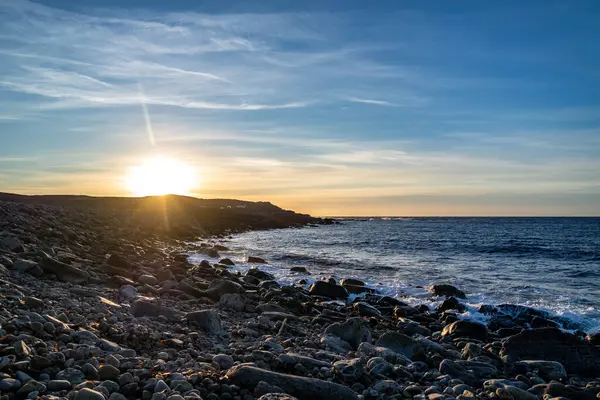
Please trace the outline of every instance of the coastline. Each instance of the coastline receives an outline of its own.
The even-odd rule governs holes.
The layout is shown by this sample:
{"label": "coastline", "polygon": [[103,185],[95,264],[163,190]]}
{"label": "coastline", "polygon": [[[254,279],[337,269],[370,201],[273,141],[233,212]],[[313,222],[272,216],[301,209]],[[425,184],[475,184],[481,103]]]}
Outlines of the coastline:
{"label": "coastline", "polygon": [[[549,397],[596,400],[600,387],[600,335],[569,334],[549,325],[553,322],[530,311],[515,319],[496,309],[496,329],[458,318],[456,311],[464,297],[459,288],[444,286],[431,289],[442,302],[439,310],[412,306],[392,297],[369,294],[346,301],[349,291],[365,290],[359,281],[318,281],[309,288],[279,285],[261,267],[261,259],[245,275],[230,271],[231,263],[220,258],[227,250],[215,239],[202,239],[193,250],[206,254],[206,259],[189,264],[187,242],[140,229],[139,221],[109,211],[0,202],[2,240],[1,319],[0,399],[43,398],[103,399],[118,400],[127,398],[162,399],[204,398],[212,400],[297,399],[538,399]],[[523,330],[526,324],[537,327]]]}

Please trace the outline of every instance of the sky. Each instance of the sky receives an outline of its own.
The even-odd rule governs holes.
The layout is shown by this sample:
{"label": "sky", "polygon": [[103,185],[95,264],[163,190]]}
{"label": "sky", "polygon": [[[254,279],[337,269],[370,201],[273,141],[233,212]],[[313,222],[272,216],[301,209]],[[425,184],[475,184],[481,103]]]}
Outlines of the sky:
{"label": "sky", "polygon": [[48,0],[44,1],[0,0],[0,191],[33,194],[132,195],[125,184],[128,170],[155,155],[172,158],[193,167],[198,177],[192,192],[197,197],[270,201],[285,208],[320,215],[600,215],[600,1],[330,1],[236,1]]}

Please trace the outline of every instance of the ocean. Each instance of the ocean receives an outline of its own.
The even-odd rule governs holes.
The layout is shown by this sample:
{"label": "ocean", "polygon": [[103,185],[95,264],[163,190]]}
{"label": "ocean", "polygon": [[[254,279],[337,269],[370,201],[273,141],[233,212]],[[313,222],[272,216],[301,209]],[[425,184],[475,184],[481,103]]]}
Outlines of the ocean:
{"label": "ocean", "polygon": [[[270,263],[259,268],[274,274],[281,284],[291,284],[303,278],[310,282],[323,277],[362,279],[379,293],[396,297],[413,305],[424,304],[434,308],[441,300],[431,297],[428,288],[431,284],[450,283],[467,293],[467,310],[461,317],[485,322],[488,317],[478,312],[480,304],[518,304],[536,308],[564,318],[571,322],[570,326],[589,332],[600,330],[600,218],[510,218],[504,217],[450,218],[424,217],[420,218],[399,218],[344,220],[335,225],[250,232],[236,235],[224,243],[232,250],[223,254],[236,262],[233,271],[243,271],[251,267],[244,262],[249,255],[263,257]],[[312,275],[301,275],[288,272],[292,266],[305,266]],[[197,255],[190,258],[199,261],[207,256]]]}

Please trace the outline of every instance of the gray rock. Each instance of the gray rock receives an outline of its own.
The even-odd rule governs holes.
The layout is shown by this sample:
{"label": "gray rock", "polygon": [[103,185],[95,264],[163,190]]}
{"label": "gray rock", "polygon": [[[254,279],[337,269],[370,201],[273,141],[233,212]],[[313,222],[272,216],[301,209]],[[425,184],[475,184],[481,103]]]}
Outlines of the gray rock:
{"label": "gray rock", "polygon": [[74,400],[106,400],[103,394],[97,391],[87,388],[83,388],[77,392],[74,398]]}
{"label": "gray rock", "polygon": [[253,388],[261,381],[263,381],[271,385],[285,388],[286,392],[291,395],[301,399],[324,400],[336,399],[355,400],[359,399],[358,395],[348,387],[331,382],[312,378],[301,377],[274,372],[243,364],[234,367],[227,372],[226,377],[233,383],[239,386]]}
{"label": "gray rock", "polygon": [[230,368],[232,367],[234,363],[234,359],[230,356],[225,354],[218,354],[213,357],[212,361],[216,363],[222,371]]}
{"label": "gray rock", "polygon": [[364,372],[363,364],[359,358],[338,361],[333,364],[333,371],[335,375],[339,377],[343,381],[348,383],[357,381],[363,376]]}
{"label": "gray rock", "polygon": [[25,251],[24,246],[17,237],[6,232],[2,232],[0,238],[0,249],[2,249],[17,253],[21,253]]}
{"label": "gray rock", "polygon": [[234,293],[244,293],[245,289],[239,284],[235,282],[228,280],[215,280],[210,283],[208,287],[205,291],[205,296],[217,301],[225,294]]}
{"label": "gray rock", "polygon": [[152,286],[156,285],[158,283],[158,279],[152,275],[148,274],[142,274],[137,280],[138,282],[142,284],[146,284]]}
{"label": "gray rock", "polygon": [[325,330],[325,334],[330,334],[336,336],[350,344],[353,349],[357,349],[361,342],[371,342],[372,336],[370,331],[361,318],[357,317],[353,317],[342,323],[334,323],[328,326]]}
{"label": "gray rock", "polygon": [[118,378],[120,374],[120,370],[114,366],[109,364],[105,364],[99,367],[99,379],[102,380],[111,380],[116,381]]}
{"label": "gray rock", "polygon": [[59,371],[56,376],[56,380],[65,380],[69,382],[73,385],[76,385],[81,383],[85,380],[85,376],[81,370],[73,368],[66,368],[66,369]]}
{"label": "gray rock", "polygon": [[127,397],[120,393],[114,392],[109,396],[108,400],[127,400]]}
{"label": "gray rock", "polygon": [[264,381],[260,381],[256,386],[254,390],[254,396],[258,398],[266,394],[273,393],[284,393],[284,391],[279,387],[270,385]]}
{"label": "gray rock", "polygon": [[188,322],[196,325],[203,329],[207,333],[212,334],[219,335],[224,333],[219,316],[217,311],[213,309],[206,310],[202,310],[188,313],[186,316]]}
{"label": "gray rock", "polygon": [[243,296],[238,293],[229,293],[223,295],[219,301],[218,305],[223,308],[227,308],[232,309],[238,312],[244,311],[246,305],[246,301]]}
{"label": "gray rock", "polygon": [[524,360],[515,363],[515,367],[522,367],[528,372],[537,371],[537,375],[546,380],[559,380],[567,377],[566,371],[562,364],[558,362],[554,361],[534,360]]}
{"label": "gray rock", "polygon": [[458,360],[460,361],[454,361],[446,359],[440,363],[439,370],[442,374],[450,375],[452,377],[460,380],[467,384],[474,386],[479,384],[482,379],[486,379],[493,378],[499,375],[499,372],[493,365],[481,362]]}
{"label": "gray rock", "polygon": [[416,354],[424,353],[424,349],[421,344],[410,337],[399,332],[392,332],[387,332],[380,337],[376,343],[376,346],[388,348],[396,353],[401,354],[411,360]]}
{"label": "gray rock", "polygon": [[374,307],[367,303],[363,302],[358,302],[353,305],[353,307],[354,311],[358,313],[360,316],[367,317],[374,317],[381,316],[381,312]]}
{"label": "gray rock", "polygon": [[378,382],[374,385],[373,385],[372,389],[381,394],[388,395],[388,396],[397,394],[402,391],[402,386],[395,381],[391,380],[383,380]]}
{"label": "gray rock", "polygon": [[339,337],[332,334],[321,337],[320,341],[321,345],[325,348],[329,348],[334,351],[338,353],[346,353],[351,350],[352,350],[352,346],[347,342],[343,340]]}
{"label": "gray rock", "polygon": [[193,385],[189,382],[188,381],[183,379],[184,380],[172,380],[170,384],[170,388],[175,391],[182,393],[186,392],[193,389]]}
{"label": "gray rock", "polygon": [[26,345],[24,341],[20,340],[13,344],[13,347],[16,355],[21,358],[28,357],[31,353],[31,349]]}
{"label": "gray rock", "polygon": [[273,280],[274,276],[273,275],[266,272],[262,271],[255,267],[249,269],[246,273],[246,275],[252,276],[262,281],[263,280]]}
{"label": "gray rock", "polygon": [[169,319],[176,319],[183,315],[179,311],[166,307],[155,304],[148,301],[142,300],[137,300],[132,303],[131,311],[134,317],[138,318],[141,317],[154,317],[163,316]]}
{"label": "gray rock", "polygon": [[344,299],[348,298],[348,291],[342,286],[323,281],[315,281],[309,288],[309,292],[311,295],[327,297],[331,298]]}
{"label": "gray rock", "polygon": [[21,386],[21,381],[11,378],[6,378],[1,380],[0,381],[0,391],[5,392],[13,391],[19,389]]}
{"label": "gray rock", "polygon": [[463,320],[458,320],[444,327],[442,332],[442,336],[449,336],[453,338],[468,338],[485,341],[487,339],[488,331],[486,326],[482,324],[476,322]]}
{"label": "gray rock", "polygon": [[120,287],[119,293],[122,298],[126,300],[131,300],[137,297],[138,293],[138,291],[134,286],[130,285],[124,285]]}
{"label": "gray rock", "polygon": [[70,265],[56,260],[44,253],[42,253],[43,255],[42,259],[39,264],[39,265],[45,273],[54,274],[60,281],[78,284],[87,282],[89,278],[89,274],[76,267]]}
{"label": "gray rock", "polygon": [[12,264],[12,269],[22,273],[27,273],[31,270],[38,266],[38,263],[33,261],[22,259],[16,259]]}
{"label": "gray rock", "polygon": [[269,393],[260,397],[258,400],[300,400],[297,398],[292,396],[285,393]]}

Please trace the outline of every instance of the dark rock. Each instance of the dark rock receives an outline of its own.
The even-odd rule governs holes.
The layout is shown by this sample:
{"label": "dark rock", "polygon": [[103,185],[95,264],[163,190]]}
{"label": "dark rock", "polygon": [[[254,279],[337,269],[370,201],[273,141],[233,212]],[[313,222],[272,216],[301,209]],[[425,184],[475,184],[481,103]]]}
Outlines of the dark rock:
{"label": "dark rock", "polygon": [[351,345],[353,349],[357,349],[361,342],[371,342],[372,336],[370,331],[361,318],[357,317],[353,317],[342,323],[334,323],[328,326],[325,330],[325,334],[330,334],[340,338]]}
{"label": "dark rock", "polygon": [[360,316],[367,317],[374,317],[381,316],[381,314],[379,310],[365,302],[358,302],[353,305],[353,307],[354,311],[358,313]]}
{"label": "dark rock", "polygon": [[459,312],[464,312],[466,308],[463,304],[462,304],[454,297],[450,297],[443,301],[444,302],[437,307],[437,311],[442,312],[449,310],[456,310]]}
{"label": "dark rock", "polygon": [[453,338],[459,338],[463,337],[468,338],[485,341],[487,339],[488,331],[486,326],[482,324],[470,321],[462,320],[458,320],[444,327],[442,332],[442,336],[449,336]]}
{"label": "dark rock", "polygon": [[297,266],[295,267],[290,268],[290,272],[292,272],[304,274],[310,274],[310,272],[304,267]]}
{"label": "dark rock", "polygon": [[469,385],[476,386],[480,384],[481,380],[495,377],[499,375],[499,372],[493,365],[481,362],[469,361],[454,361],[446,359],[440,363],[439,370],[442,374],[450,375],[452,377],[460,380]]}
{"label": "dark rock", "polygon": [[267,264],[267,263],[264,259],[259,257],[250,256],[247,258],[247,262],[250,263],[256,263]]}
{"label": "dark rock", "polygon": [[234,266],[235,264],[232,260],[228,258],[224,258],[219,261],[219,264],[221,264],[229,266]]}
{"label": "dark rock", "polygon": [[581,339],[574,335],[564,332],[557,328],[525,329],[518,334],[505,339],[500,354],[511,362],[522,360],[539,360],[556,361],[562,364],[568,373],[594,377],[600,374],[600,349],[587,341]]}
{"label": "dark rock", "polygon": [[0,249],[4,249],[16,253],[21,253],[25,251],[25,249],[23,245],[17,237],[11,234],[7,234],[3,232],[0,238]]}
{"label": "dark rock", "polygon": [[111,254],[106,262],[108,265],[116,267],[120,269],[128,270],[129,271],[133,269],[133,266],[124,258],[121,255],[114,253],[112,254]]}
{"label": "dark rock", "polygon": [[592,344],[597,346],[600,345],[600,332],[594,332],[596,333],[589,334],[586,338],[587,341]]}
{"label": "dark rock", "polygon": [[324,281],[315,281],[309,288],[309,292],[311,295],[322,296],[332,298],[346,299],[348,296],[348,291],[344,287],[334,284],[329,283]]}
{"label": "dark rock", "polygon": [[364,282],[360,280],[349,278],[345,278],[347,279],[343,279],[340,281],[340,285],[345,286],[345,285],[360,286],[365,286],[365,282]]}
{"label": "dark rock", "polygon": [[349,293],[354,294],[372,293],[372,294],[376,293],[376,290],[365,286],[359,286],[346,284],[342,286],[342,287],[346,289]]}
{"label": "dark rock", "polygon": [[364,372],[364,368],[360,359],[356,358],[357,359],[344,360],[338,361],[333,364],[333,371],[335,375],[345,382],[349,383],[357,381],[363,376]]}
{"label": "dark rock", "polygon": [[65,263],[58,261],[43,253],[42,258],[38,265],[41,267],[44,272],[54,274],[60,281],[74,283],[78,284],[87,282],[89,278],[89,274],[82,270]]}
{"label": "dark rock", "polygon": [[337,399],[358,400],[358,395],[352,390],[345,386],[331,382],[312,378],[301,377],[274,372],[243,364],[234,367],[227,372],[226,376],[230,381],[239,386],[250,388],[256,387],[259,382],[263,381],[271,385],[283,388],[287,393],[300,399],[324,400]]}
{"label": "dark rock", "polygon": [[388,332],[384,334],[377,340],[376,345],[380,347],[384,347],[403,355],[409,359],[413,359],[416,354],[423,353],[424,349],[421,344],[410,337],[399,332]]}
{"label": "dark rock", "polygon": [[188,313],[186,316],[188,323],[192,323],[198,326],[203,329],[207,333],[212,334],[219,335],[224,333],[219,316],[217,311],[212,309],[207,310],[202,310]]}
{"label": "dark rock", "polygon": [[181,291],[197,298],[203,297],[207,297],[205,291],[200,289],[187,279],[184,279],[179,282],[177,289]]}
{"label": "dark rock", "polygon": [[230,280],[215,280],[210,283],[208,288],[205,291],[205,295],[208,297],[218,301],[222,295],[230,293],[244,293],[245,291],[243,287],[239,284]]}
{"label": "dark rock", "polygon": [[432,286],[431,291],[435,296],[439,296],[454,297],[465,299],[466,297],[464,292],[451,285],[445,284],[437,285]]}
{"label": "dark rock", "polygon": [[274,276],[273,275],[266,272],[262,271],[255,267],[249,269],[246,273],[246,275],[252,276],[262,281],[263,280],[273,280]]}
{"label": "dark rock", "polygon": [[179,311],[166,307],[155,304],[148,301],[142,300],[137,300],[133,302],[131,307],[132,315],[137,318],[142,317],[154,317],[163,316],[172,319],[183,316]]}
{"label": "dark rock", "polygon": [[219,258],[220,256],[217,250],[213,248],[210,248],[206,250],[206,254],[208,257],[215,258]]}

